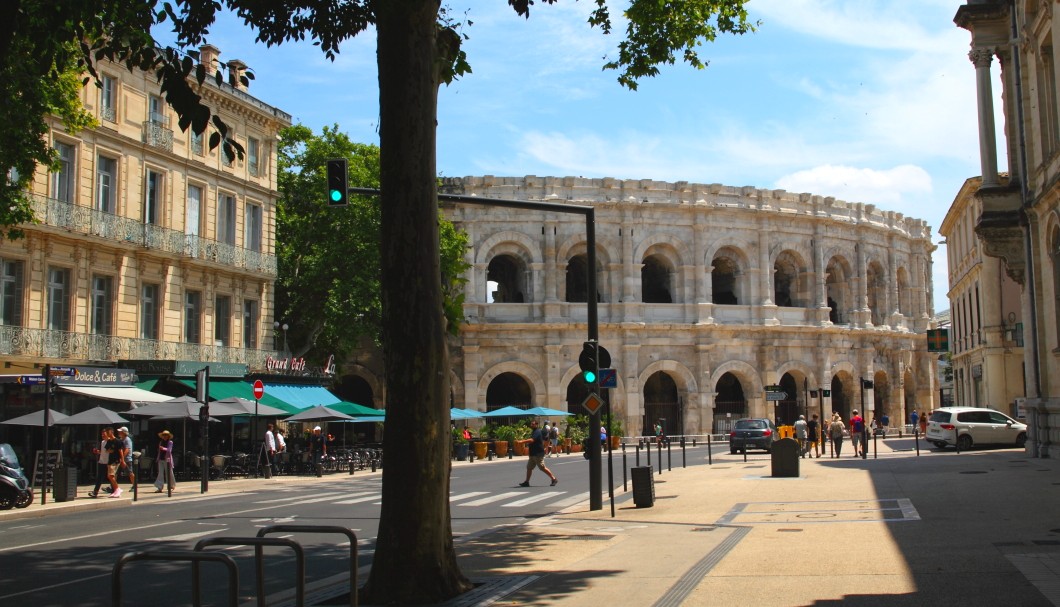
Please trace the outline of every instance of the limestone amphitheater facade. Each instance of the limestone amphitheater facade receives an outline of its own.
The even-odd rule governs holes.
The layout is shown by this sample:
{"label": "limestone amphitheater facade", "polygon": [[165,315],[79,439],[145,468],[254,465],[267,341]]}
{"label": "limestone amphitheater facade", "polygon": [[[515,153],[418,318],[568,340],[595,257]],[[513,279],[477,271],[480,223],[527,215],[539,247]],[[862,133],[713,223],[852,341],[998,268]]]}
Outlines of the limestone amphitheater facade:
{"label": "limestone amphitheater facade", "polygon": [[[924,333],[933,317],[930,228],[924,221],[862,203],[850,203],[823,196],[715,184],[528,176],[519,178],[488,176],[444,179],[440,192],[488,198],[594,206],[600,342],[611,354],[619,385],[608,394],[614,414],[622,418],[627,436],[648,432],[659,420],[670,435],[727,431],[732,419],[757,415],[791,423],[800,414],[838,411],[847,420],[852,409],[865,409],[898,422],[914,409],[932,408],[937,402],[936,355],[926,353]],[[507,405],[542,406],[579,412],[587,391],[579,376],[578,357],[587,334],[585,221],[579,215],[443,202],[444,213],[470,236],[464,326],[453,348],[453,405],[487,411]],[[781,385],[784,400],[767,400],[766,386]]]}

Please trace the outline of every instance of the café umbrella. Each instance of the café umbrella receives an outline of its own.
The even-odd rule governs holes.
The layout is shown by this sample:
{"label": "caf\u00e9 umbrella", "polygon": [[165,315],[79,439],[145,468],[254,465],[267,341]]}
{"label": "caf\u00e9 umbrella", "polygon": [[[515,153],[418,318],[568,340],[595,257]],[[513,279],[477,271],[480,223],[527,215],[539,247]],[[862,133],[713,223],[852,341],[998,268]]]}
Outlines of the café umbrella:
{"label": "caf\u00e9 umbrella", "polygon": [[[44,427],[44,409],[38,411],[0,422],[0,424],[9,425],[31,426],[40,427]],[[61,421],[69,417],[69,416],[58,411],[50,410],[48,426],[52,426]]]}
{"label": "caf\u00e9 umbrella", "polygon": [[60,425],[95,425],[99,426],[128,423],[128,420],[117,413],[102,407],[98,406],[68,417],[57,422]]}

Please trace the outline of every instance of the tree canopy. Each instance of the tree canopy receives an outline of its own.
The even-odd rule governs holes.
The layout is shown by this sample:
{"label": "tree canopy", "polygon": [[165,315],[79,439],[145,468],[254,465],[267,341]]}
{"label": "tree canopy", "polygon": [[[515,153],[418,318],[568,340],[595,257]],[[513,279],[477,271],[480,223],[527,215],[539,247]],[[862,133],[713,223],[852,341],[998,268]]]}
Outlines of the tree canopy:
{"label": "tree canopy", "polygon": [[[292,355],[322,358],[334,353],[340,359],[367,338],[379,343],[382,317],[380,294],[380,208],[377,196],[350,196],[348,207],[330,208],[323,199],[326,187],[325,166],[327,158],[347,158],[350,187],[379,189],[379,147],[354,142],[336,126],[325,127],[319,136],[302,124],[281,129],[278,150],[279,197],[277,207],[276,245],[278,261],[278,278],[276,286],[276,321],[288,323]],[[446,287],[445,310],[451,333],[457,331],[461,320],[467,237],[440,216],[442,284]]]}
{"label": "tree canopy", "polygon": [[[380,104],[380,268],[381,331],[386,371],[387,429],[383,460],[383,504],[371,573],[365,587],[365,600],[377,604],[427,604],[450,598],[472,587],[457,567],[449,510],[449,410],[451,399],[444,289],[442,285],[435,154],[438,86],[468,72],[468,61],[461,50],[462,32],[438,0],[290,0],[282,3],[257,0],[30,0],[0,2],[0,76],[16,78],[21,87],[43,87],[70,69],[94,74],[94,61],[105,58],[156,74],[163,95],[179,116],[179,128],[204,133],[211,125],[210,146],[222,145],[226,154],[239,153],[225,126],[195,91],[208,76],[194,49],[204,42],[219,10],[232,10],[257,32],[257,40],[268,45],[307,38],[333,58],[342,42],[373,27],[376,35]],[[603,68],[617,70],[619,83],[634,89],[638,79],[657,75],[659,66],[681,61],[702,69],[697,47],[723,33],[741,34],[752,30],[743,0],[629,0],[624,11],[627,27],[616,57],[605,58]],[[21,185],[11,183],[13,159],[33,153],[33,135],[20,138],[16,132],[54,109],[47,94],[27,95],[17,87],[0,88],[4,120],[0,122],[2,172],[8,180],[0,191],[0,225],[14,225],[28,217],[28,206],[16,196]],[[610,33],[613,15],[609,0],[596,0],[588,24]],[[152,27],[164,21],[173,24],[177,48],[161,48],[152,37]],[[533,0],[508,0],[517,14],[528,17]]]}

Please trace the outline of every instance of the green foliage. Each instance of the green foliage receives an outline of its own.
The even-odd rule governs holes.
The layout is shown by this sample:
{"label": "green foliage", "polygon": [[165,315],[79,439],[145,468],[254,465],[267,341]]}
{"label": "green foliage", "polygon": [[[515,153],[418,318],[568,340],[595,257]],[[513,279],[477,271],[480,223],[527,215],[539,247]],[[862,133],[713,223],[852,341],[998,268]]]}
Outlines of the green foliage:
{"label": "green foliage", "polygon": [[[288,337],[295,354],[322,358],[331,353],[344,354],[358,347],[360,338],[379,339],[381,324],[379,236],[381,216],[378,196],[351,196],[349,207],[333,208],[326,205],[326,159],[347,157],[350,187],[379,189],[379,147],[353,142],[335,126],[325,127],[319,136],[302,124],[282,129],[278,151],[278,179],[280,196],[277,207],[277,250],[279,271],[276,287],[276,319],[289,324]],[[445,293],[444,307],[451,333],[458,331],[462,315],[464,274],[468,266],[464,258],[468,236],[439,216],[442,279]]]}
{"label": "green foliage", "polygon": [[463,435],[463,429],[455,427],[451,429],[453,444],[456,445],[468,444],[469,442]]}
{"label": "green foliage", "polygon": [[610,422],[608,425],[606,416],[601,418],[606,428],[609,437],[618,436],[624,436],[624,430],[623,423],[620,417],[612,414],[610,417]]}

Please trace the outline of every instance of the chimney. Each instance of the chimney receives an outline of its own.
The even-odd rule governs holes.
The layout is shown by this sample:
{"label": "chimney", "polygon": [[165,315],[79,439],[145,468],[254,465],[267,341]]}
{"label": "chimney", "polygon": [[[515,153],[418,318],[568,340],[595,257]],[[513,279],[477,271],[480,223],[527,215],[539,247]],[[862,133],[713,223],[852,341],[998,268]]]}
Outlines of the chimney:
{"label": "chimney", "polygon": [[200,64],[206,67],[207,77],[212,77],[216,74],[219,64],[220,49],[210,44],[205,44],[200,47]]}
{"label": "chimney", "polygon": [[237,59],[233,59],[227,63],[229,71],[229,84],[239,90],[245,90],[248,88],[242,83],[241,79],[245,72],[247,67],[245,63]]}

